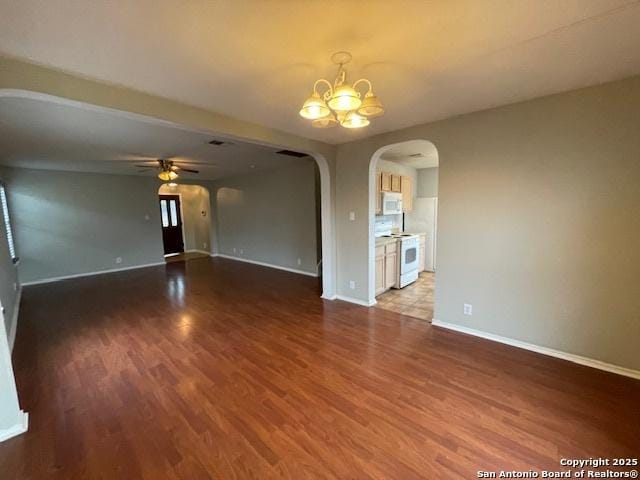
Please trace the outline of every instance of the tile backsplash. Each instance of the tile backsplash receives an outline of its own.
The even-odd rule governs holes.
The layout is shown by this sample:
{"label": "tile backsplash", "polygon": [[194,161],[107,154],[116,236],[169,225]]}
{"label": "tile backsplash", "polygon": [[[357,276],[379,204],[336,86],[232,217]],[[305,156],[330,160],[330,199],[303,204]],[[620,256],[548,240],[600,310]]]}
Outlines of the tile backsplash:
{"label": "tile backsplash", "polygon": [[375,226],[377,230],[384,225],[390,225],[392,229],[397,229],[401,231],[402,229],[402,214],[397,215],[377,215],[375,218]]}

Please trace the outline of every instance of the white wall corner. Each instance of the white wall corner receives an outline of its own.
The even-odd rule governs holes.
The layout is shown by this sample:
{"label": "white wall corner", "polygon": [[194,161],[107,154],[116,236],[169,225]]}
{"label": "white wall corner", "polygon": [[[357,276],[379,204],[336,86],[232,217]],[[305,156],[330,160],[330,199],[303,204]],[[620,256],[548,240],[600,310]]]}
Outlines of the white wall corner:
{"label": "white wall corner", "polygon": [[371,307],[376,304],[376,300],[371,301],[371,300],[368,301],[362,300],[352,297],[341,295],[340,296],[339,294],[335,296],[336,299],[355,304],[360,305],[366,307]]}
{"label": "white wall corner", "polygon": [[504,344],[565,360],[582,365],[617,374],[637,379],[640,379],[640,371],[620,366],[607,363],[602,361],[565,352],[509,338],[459,325],[441,321],[435,318],[432,321],[432,325],[454,331],[482,338]]}
{"label": "white wall corner", "polygon": [[19,415],[19,419],[18,423],[13,426],[6,429],[0,430],[0,442],[2,442],[26,432],[28,429],[28,413],[20,410]]}

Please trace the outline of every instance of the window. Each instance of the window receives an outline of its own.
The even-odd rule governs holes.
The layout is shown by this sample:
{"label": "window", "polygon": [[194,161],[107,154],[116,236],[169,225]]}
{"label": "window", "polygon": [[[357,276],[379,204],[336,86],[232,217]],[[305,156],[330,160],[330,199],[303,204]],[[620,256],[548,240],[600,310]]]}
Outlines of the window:
{"label": "window", "polygon": [[170,200],[169,202],[170,206],[171,220],[171,226],[177,226],[177,211],[176,204],[175,200]]}
{"label": "window", "polygon": [[5,229],[6,236],[8,245],[9,253],[13,262],[16,263],[18,259],[16,253],[9,214],[8,206],[4,184],[0,183],[0,200],[2,208],[2,213],[4,221]]}
{"label": "window", "polygon": [[160,200],[161,209],[162,227],[168,227],[169,225],[168,215],[167,208],[167,201],[165,200]]}

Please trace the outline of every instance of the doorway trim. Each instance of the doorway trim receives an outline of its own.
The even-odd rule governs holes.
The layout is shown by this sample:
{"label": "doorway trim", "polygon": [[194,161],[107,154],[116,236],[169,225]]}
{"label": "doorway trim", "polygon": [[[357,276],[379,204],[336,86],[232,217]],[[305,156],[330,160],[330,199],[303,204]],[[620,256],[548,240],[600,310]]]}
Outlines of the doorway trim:
{"label": "doorway trim", "polygon": [[[382,155],[387,151],[396,146],[409,142],[423,142],[433,148],[437,151],[435,144],[428,140],[424,139],[411,139],[406,140],[386,145],[377,149],[373,154],[370,160],[369,165],[368,212],[368,290],[368,305],[373,306],[377,303],[375,292],[375,229],[376,193],[377,189],[376,182],[377,165]],[[440,156],[438,151],[438,165],[440,165]]]}

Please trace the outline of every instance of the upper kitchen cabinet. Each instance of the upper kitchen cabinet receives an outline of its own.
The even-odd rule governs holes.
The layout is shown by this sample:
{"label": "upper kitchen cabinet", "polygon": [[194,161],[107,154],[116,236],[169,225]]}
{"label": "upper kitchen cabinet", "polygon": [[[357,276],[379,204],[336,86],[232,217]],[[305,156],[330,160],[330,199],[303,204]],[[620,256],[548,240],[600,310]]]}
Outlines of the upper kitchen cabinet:
{"label": "upper kitchen cabinet", "polygon": [[391,174],[391,191],[400,193],[402,188],[401,185],[402,181],[401,180],[401,175]]}
{"label": "upper kitchen cabinet", "polygon": [[382,171],[378,175],[376,181],[377,186],[376,197],[376,215],[382,214],[381,193],[384,192],[396,192],[402,194],[403,206],[403,212],[406,213],[413,211],[413,182],[411,176],[404,176]]}
{"label": "upper kitchen cabinet", "polygon": [[404,213],[412,212],[413,206],[413,193],[412,178],[407,176],[401,176],[401,189],[403,204],[403,209]]}
{"label": "upper kitchen cabinet", "polygon": [[391,173],[387,172],[381,172],[380,175],[380,191],[389,192],[387,191],[392,191],[392,181],[391,177],[392,177]]}

